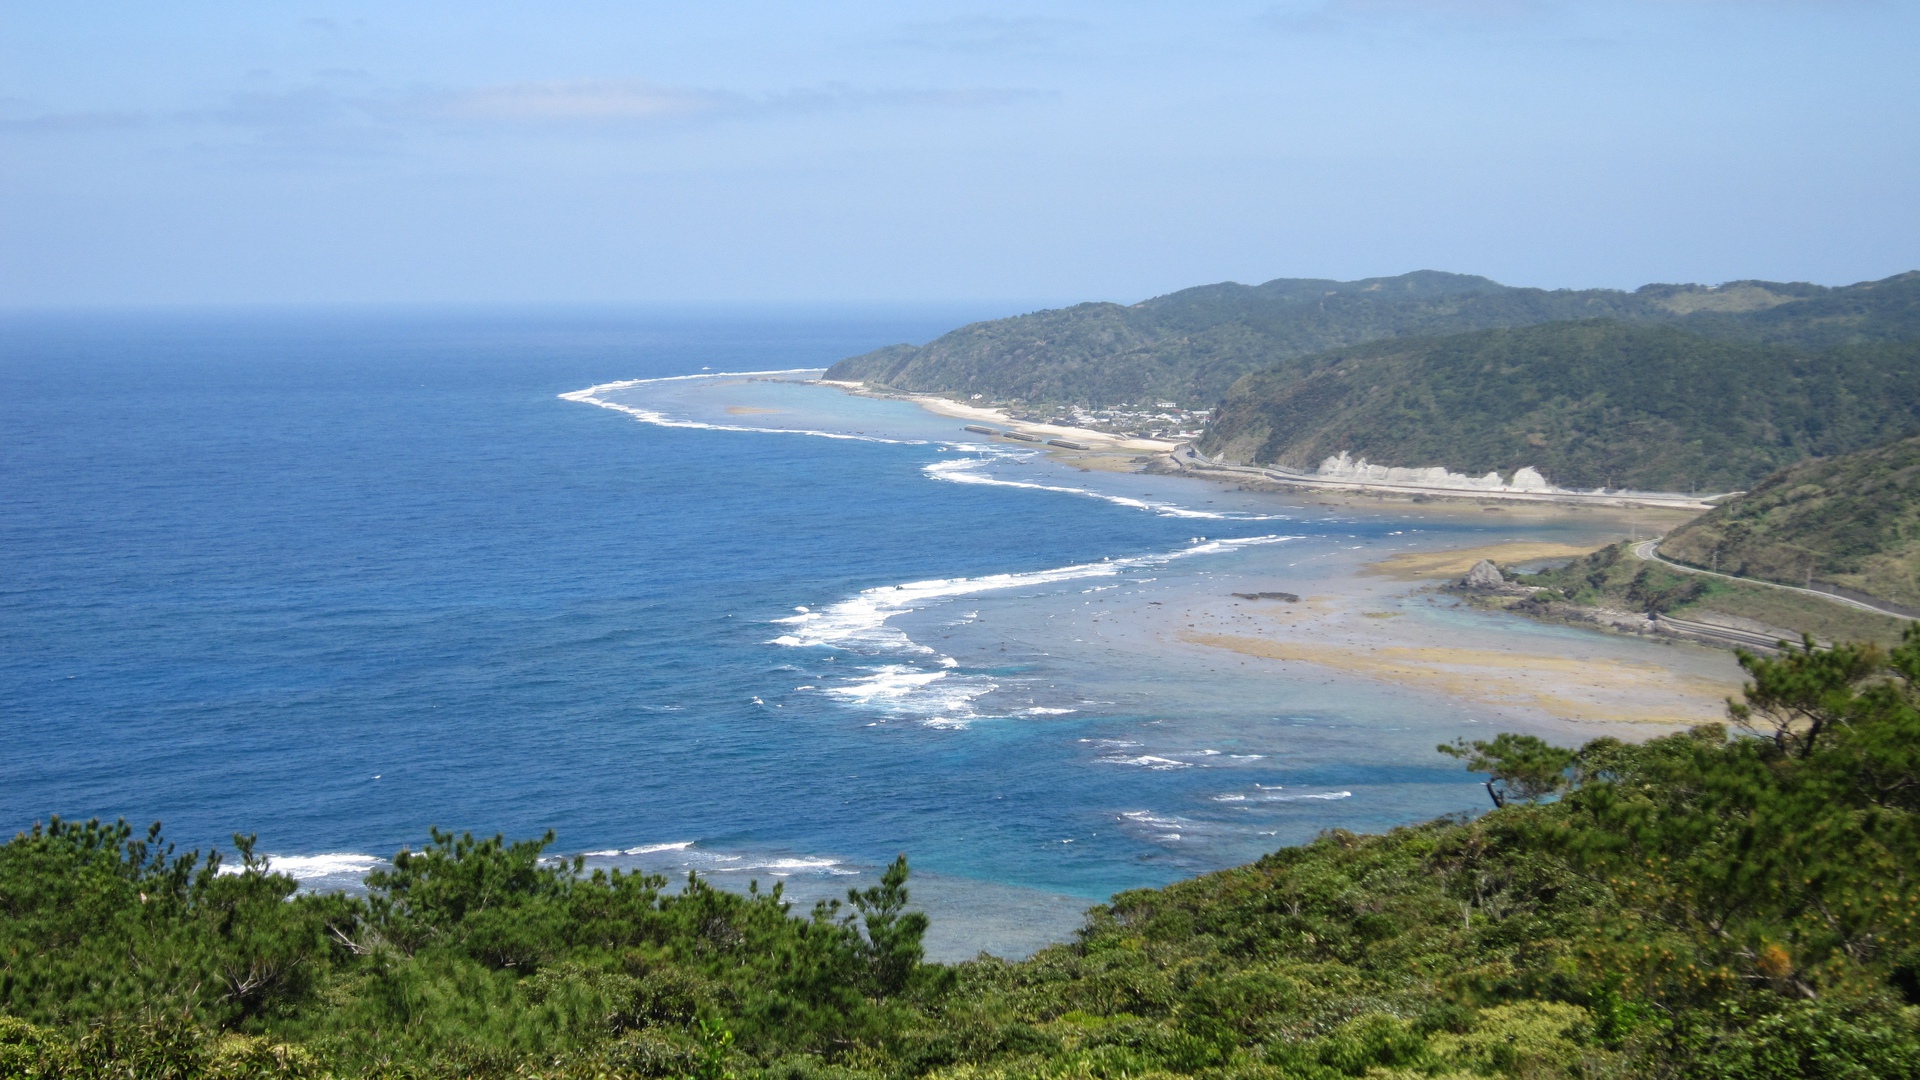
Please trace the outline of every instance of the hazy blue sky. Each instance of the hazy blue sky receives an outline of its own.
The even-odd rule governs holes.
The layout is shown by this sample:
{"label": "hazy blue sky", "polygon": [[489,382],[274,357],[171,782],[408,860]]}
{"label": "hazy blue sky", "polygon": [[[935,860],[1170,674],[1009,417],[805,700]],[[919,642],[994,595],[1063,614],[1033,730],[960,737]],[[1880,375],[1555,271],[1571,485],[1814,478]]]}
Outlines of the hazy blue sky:
{"label": "hazy blue sky", "polygon": [[1567,0],[1282,0],[1278,3],[524,3],[66,2],[0,0],[0,304],[329,301],[690,301],[1137,299],[1195,283],[1294,276],[1362,277],[1426,267],[1483,273],[1509,283],[1572,287],[1762,277],[1842,283],[1920,267],[1920,3],[1867,0]]}

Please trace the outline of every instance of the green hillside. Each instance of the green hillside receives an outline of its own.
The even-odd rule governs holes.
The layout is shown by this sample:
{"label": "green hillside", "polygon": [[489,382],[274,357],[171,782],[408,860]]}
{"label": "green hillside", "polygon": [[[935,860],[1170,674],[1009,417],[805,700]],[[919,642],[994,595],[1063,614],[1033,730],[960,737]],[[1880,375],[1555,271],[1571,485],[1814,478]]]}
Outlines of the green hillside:
{"label": "green hillside", "polygon": [[845,904],[796,916],[775,890],[745,896],[541,858],[544,841],[509,844],[441,834],[370,879],[368,896],[307,895],[246,853],[235,873],[120,828],[54,822],[0,845],[0,1077],[14,1078],[656,1078],[660,1080],[1402,1080],[1654,1078],[1842,1080],[1920,1075],[1920,639],[1919,627],[1891,655],[1869,647],[1743,659],[1753,679],[1732,736],[1717,723],[1634,746],[1604,737],[1571,752],[1523,735],[1446,748],[1479,774],[1501,808],[1366,837],[1339,831],[1240,868],[1113,898],[1074,939],[1021,962],[922,963],[923,917],[909,912],[905,858]]}
{"label": "green hillside", "polygon": [[839,362],[826,377],[925,392],[979,393],[991,399],[1093,406],[1168,399],[1190,408],[1209,408],[1238,376],[1287,358],[1380,338],[1603,316],[1654,317],[1665,313],[1656,298],[1610,290],[1554,291],[1508,287],[1480,277],[1425,271],[1394,277],[1349,282],[1286,278],[1255,286],[1226,283],[1190,289],[1131,305],[1092,303],[964,326],[922,347],[898,345]]}
{"label": "green hillside", "polygon": [[1591,320],[1427,338],[1398,339],[1304,357],[1243,378],[1228,393],[1202,443],[1202,450],[1232,460],[1312,470],[1325,458],[1344,451],[1386,466],[1440,466],[1475,475],[1530,466],[1565,487],[1721,491],[1743,488],[1783,465],[1814,455],[1854,450],[1920,428],[1920,342],[1842,346],[1815,353],[1787,346],[1711,339],[1673,326]]}
{"label": "green hillside", "polygon": [[1792,584],[1804,584],[1809,577],[1913,607],[1920,607],[1920,437],[1912,437],[1864,451],[1801,462],[1764,479],[1749,492],[1674,532],[1660,544],[1660,554],[1676,561],[1733,574]]}
{"label": "green hillside", "polygon": [[1601,611],[1661,614],[1683,620],[1737,626],[1791,641],[1810,635],[1821,641],[1867,641],[1886,646],[1897,644],[1910,622],[1761,583],[1694,573],[1633,556],[1628,542],[1622,540],[1561,566],[1531,572],[1508,571],[1505,579],[1532,592],[1525,596],[1464,594],[1469,602],[1546,620],[1593,626]]}
{"label": "green hillside", "polygon": [[991,400],[1090,406],[1169,400],[1188,408],[1210,408],[1239,376],[1297,357],[1387,338],[1434,335],[1596,318],[1681,324],[1707,336],[1817,348],[1920,337],[1920,272],[1843,288],[1747,281],[1711,288],[1694,285],[1649,285],[1635,291],[1518,289],[1475,276],[1423,271],[1394,277],[1347,282],[1313,279],[1280,279],[1256,286],[1226,283],[1189,289],[1135,304],[1091,303],[968,325],[923,346],[897,345],[836,363],[827,377],[923,392],[979,394]]}
{"label": "green hillside", "polygon": [[[1785,303],[1739,302],[1724,306],[1703,302],[1698,292],[1677,292],[1665,302],[1670,309],[1688,308],[1686,324],[1690,329],[1715,336],[1795,345],[1812,348],[1920,338],[1920,271],[1912,271],[1889,278],[1831,289],[1800,285],[1786,286],[1764,282],[1738,282],[1720,286],[1712,295],[1742,295],[1753,289],[1776,296],[1792,292],[1795,298]],[[1650,285],[1639,293],[1668,288]]]}

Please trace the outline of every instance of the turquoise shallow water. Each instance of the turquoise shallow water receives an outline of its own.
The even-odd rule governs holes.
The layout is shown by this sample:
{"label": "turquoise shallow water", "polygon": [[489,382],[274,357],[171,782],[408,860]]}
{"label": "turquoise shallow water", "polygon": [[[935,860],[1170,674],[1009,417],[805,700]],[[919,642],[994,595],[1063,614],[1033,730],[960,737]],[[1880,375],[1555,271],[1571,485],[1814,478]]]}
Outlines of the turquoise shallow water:
{"label": "turquoise shallow water", "polygon": [[[939,952],[1019,951],[1064,932],[1091,899],[1241,861],[1332,826],[1370,830],[1479,805],[1479,789],[1430,748],[1475,723],[1468,710],[1340,679],[1253,677],[1189,655],[1156,657],[1129,625],[1150,608],[1229,590],[1243,575],[1312,577],[1397,545],[1498,539],[1502,527],[1364,514],[1172,478],[1080,472],[1035,452],[990,446],[918,408],[780,380],[717,378],[714,373],[809,368],[894,340],[923,340],[959,321],[953,313],[686,315],[579,313],[12,317],[0,339],[5,497],[0,509],[0,825],[18,829],[49,814],[160,819],[183,846],[214,845],[239,828],[317,887],[337,885],[434,825],[529,835],[554,827],[559,851],[730,881],[779,877],[804,896],[841,890],[901,850],[922,870]],[[609,382],[690,376],[596,391],[605,408],[560,396]]]}

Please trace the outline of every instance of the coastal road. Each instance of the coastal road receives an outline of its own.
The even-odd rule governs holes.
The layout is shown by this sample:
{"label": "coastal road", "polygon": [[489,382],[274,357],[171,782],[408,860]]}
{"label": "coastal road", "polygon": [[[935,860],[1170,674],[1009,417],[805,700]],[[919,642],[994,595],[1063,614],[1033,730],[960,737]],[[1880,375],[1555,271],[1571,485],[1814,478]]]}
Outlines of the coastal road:
{"label": "coastal road", "polygon": [[1912,617],[1901,612],[1885,609],[1869,603],[1817,590],[1791,586],[1704,570],[1676,563],[1661,557],[1657,551],[1659,537],[1634,544],[1631,549],[1635,556],[1646,561],[1655,562],[1682,572],[1716,577],[1728,580],[1755,584],[1816,597],[1870,612],[1905,619]]}

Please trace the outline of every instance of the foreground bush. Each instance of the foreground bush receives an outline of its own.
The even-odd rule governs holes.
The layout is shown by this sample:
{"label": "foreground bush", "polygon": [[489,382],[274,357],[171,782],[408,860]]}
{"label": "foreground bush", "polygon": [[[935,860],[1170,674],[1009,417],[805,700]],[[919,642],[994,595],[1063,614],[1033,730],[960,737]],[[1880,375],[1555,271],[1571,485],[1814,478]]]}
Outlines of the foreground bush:
{"label": "foreground bush", "polygon": [[904,857],[873,887],[798,917],[776,888],[747,895],[542,859],[551,838],[513,843],[438,832],[370,878],[367,897],[299,894],[236,837],[237,864],[165,846],[157,830],[50,821],[0,846],[0,1077],[664,1077],[819,1080],[1208,1077],[1212,1080],[1365,1077],[1920,1077],[1920,627],[1890,654],[1859,646],[1741,658],[1754,678],[1731,720],[1634,746],[1605,738],[1567,752],[1522,735],[1445,748],[1485,775],[1498,810],[1367,836],[1336,832],[1249,865],[1155,890],[1130,891],[1093,910],[1077,939],[1021,962],[922,963],[923,916],[908,911]]}

